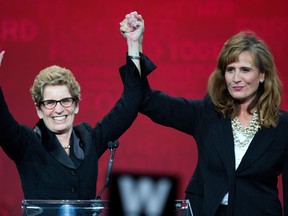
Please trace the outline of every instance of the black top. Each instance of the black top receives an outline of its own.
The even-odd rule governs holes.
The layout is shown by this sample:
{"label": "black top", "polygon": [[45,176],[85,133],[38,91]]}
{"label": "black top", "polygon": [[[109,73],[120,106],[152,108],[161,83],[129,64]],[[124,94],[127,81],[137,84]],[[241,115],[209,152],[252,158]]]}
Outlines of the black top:
{"label": "black top", "polygon": [[110,112],[92,128],[87,122],[73,126],[73,139],[79,139],[73,141],[72,150],[72,157],[69,157],[61,146],[54,133],[47,129],[42,119],[37,124],[35,130],[19,123],[15,120],[9,111],[4,98],[1,87],[0,88],[0,144],[7,155],[15,162],[20,176],[25,199],[94,199],[96,192],[96,184],[98,172],[98,160],[107,148],[107,142],[116,140],[129,128],[136,117],[139,108],[141,96],[140,85],[141,80],[137,69],[131,60],[128,57],[126,65],[122,67],[120,73],[125,74],[125,78],[122,77],[124,84],[124,90],[122,95]]}
{"label": "black top", "polygon": [[[186,197],[190,200],[193,212],[195,216],[210,216],[215,215],[217,209],[226,193],[229,192],[228,216],[244,216],[282,215],[281,203],[279,199],[277,186],[278,182],[278,176],[282,174],[284,209],[285,215],[288,215],[288,193],[287,189],[288,183],[288,113],[282,110],[279,113],[279,121],[276,128],[261,128],[255,135],[241,162],[235,171],[235,164],[234,143],[230,118],[226,118],[215,110],[213,103],[208,95],[202,99],[196,100],[192,100],[179,97],[172,97],[160,91],[150,89],[147,79],[142,86],[144,91],[143,95],[144,99],[141,109],[141,112],[150,118],[156,123],[179,130],[190,135],[195,139],[198,150],[198,163],[186,190]],[[175,143],[175,149],[179,147],[179,143]],[[147,65],[143,64],[143,70]],[[187,170],[192,169],[187,166]]]}

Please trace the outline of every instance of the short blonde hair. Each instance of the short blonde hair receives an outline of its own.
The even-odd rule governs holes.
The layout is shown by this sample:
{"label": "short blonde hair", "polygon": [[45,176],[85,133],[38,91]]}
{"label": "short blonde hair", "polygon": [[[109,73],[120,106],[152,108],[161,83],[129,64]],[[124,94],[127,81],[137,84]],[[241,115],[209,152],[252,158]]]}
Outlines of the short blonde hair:
{"label": "short blonde hair", "polygon": [[30,92],[33,100],[36,106],[40,106],[41,103],[43,99],[43,95],[44,87],[47,85],[63,85],[67,86],[69,91],[71,95],[76,101],[80,101],[81,94],[80,89],[80,85],[79,85],[71,71],[65,68],[58,66],[54,65],[41,70],[39,73],[35,78],[34,82],[31,88],[30,87]]}

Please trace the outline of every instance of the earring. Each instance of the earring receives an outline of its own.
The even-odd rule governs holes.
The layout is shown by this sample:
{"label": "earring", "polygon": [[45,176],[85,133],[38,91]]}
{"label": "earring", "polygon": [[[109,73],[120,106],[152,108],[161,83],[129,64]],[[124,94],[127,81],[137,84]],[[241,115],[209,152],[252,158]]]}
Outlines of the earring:
{"label": "earring", "polygon": [[265,80],[260,80],[260,83],[263,83],[264,81]]}

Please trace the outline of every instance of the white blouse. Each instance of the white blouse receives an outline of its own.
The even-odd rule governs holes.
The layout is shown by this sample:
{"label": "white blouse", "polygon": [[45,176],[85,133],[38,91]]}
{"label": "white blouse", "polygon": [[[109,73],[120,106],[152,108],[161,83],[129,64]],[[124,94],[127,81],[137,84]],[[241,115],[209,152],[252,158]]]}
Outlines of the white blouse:
{"label": "white blouse", "polygon": [[[235,170],[237,169],[240,163],[248,148],[254,136],[253,136],[245,146],[241,147],[238,146],[234,144],[235,160]],[[221,202],[222,205],[228,205],[228,200],[229,192],[227,192]],[[245,140],[245,136],[240,132],[239,131],[235,131],[236,134],[241,142]],[[235,144],[235,139],[234,142]]]}

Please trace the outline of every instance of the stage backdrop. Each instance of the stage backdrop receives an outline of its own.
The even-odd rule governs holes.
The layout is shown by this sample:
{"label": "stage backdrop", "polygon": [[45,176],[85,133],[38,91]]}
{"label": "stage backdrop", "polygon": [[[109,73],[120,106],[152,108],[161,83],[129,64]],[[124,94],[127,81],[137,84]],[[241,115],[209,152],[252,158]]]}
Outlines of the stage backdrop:
{"label": "stage backdrop", "polygon": [[[190,98],[200,98],[205,95],[208,76],[215,67],[217,56],[225,40],[241,30],[249,29],[254,31],[267,42],[275,56],[275,60],[284,86],[283,108],[288,109],[287,95],[288,81],[287,69],[288,29],[287,1],[283,0],[268,1],[258,0],[245,1],[235,0],[198,0],[158,1],[152,0],[138,1],[124,0],[112,1],[88,0],[84,1],[72,0],[0,0],[0,49],[6,52],[0,71],[0,82],[10,109],[14,116],[19,122],[32,127],[38,120],[29,91],[36,74],[45,67],[56,64],[72,70],[82,87],[82,99],[79,113],[76,117],[76,122],[87,121],[93,125],[109,110],[121,95],[122,87],[118,69],[125,61],[126,43],[119,31],[119,24],[128,12],[137,11],[145,18],[144,52],[157,64],[158,69],[150,75],[151,86],[164,91],[172,95]],[[177,176],[180,181],[178,199],[184,198],[184,191],[197,161],[197,155],[194,141],[190,136],[153,123],[146,117],[140,114],[132,126],[120,139],[120,146],[116,152],[113,171],[137,172]],[[23,198],[18,174],[14,164],[0,149],[0,216],[19,215],[21,202]],[[98,191],[104,185],[109,156],[108,151],[99,161]],[[102,195],[105,198],[107,191]]]}

